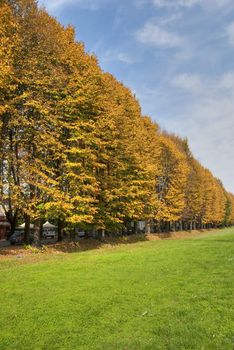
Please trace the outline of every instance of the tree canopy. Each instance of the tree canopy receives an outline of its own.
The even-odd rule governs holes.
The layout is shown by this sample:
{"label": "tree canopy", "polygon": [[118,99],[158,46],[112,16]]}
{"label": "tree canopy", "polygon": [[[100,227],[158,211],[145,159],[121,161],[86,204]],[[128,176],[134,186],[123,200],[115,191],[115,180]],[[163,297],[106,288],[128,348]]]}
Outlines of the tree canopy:
{"label": "tree canopy", "polygon": [[226,191],[221,182],[217,179],[194,158],[189,149],[187,140],[161,131],[159,126],[147,116],[143,116],[139,103],[130,90],[108,73],[102,71],[95,56],[86,53],[83,44],[75,40],[75,30],[70,26],[64,27],[60,24],[33,0],[0,0],[0,144],[0,202],[4,208],[13,230],[19,217],[35,221],[44,218],[51,218],[59,221],[62,226],[74,227],[78,225],[93,230],[104,230],[111,233],[125,230],[133,222],[144,220],[155,229],[197,228],[234,224],[234,196]]}

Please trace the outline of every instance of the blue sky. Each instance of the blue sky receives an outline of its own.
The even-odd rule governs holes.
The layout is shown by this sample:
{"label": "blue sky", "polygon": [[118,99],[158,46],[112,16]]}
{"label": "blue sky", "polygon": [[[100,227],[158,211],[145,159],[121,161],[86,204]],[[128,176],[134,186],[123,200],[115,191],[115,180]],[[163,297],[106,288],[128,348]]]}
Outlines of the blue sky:
{"label": "blue sky", "polygon": [[234,192],[234,0],[39,0],[48,10],[54,16],[64,25],[71,24],[76,28],[77,40],[84,42],[87,51],[95,53],[102,68],[112,73],[135,93],[141,104],[143,113],[152,117],[162,128],[188,138],[192,152],[196,158],[222,180],[227,190]]}

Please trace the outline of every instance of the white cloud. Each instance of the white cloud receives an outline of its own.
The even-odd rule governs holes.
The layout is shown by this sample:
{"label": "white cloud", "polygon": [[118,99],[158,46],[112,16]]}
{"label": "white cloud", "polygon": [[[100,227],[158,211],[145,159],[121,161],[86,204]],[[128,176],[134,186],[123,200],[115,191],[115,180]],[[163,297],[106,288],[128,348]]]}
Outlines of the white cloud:
{"label": "white cloud", "polygon": [[174,23],[172,22],[176,22],[181,19],[183,15],[182,12],[178,12],[174,13],[170,16],[164,17],[160,17],[159,21],[160,25],[168,25]]}
{"label": "white cloud", "polygon": [[210,169],[216,177],[221,179],[228,190],[234,192],[234,155],[233,151],[234,147],[234,140],[233,136],[234,130],[234,118],[233,114],[234,108],[234,100],[230,98],[224,97],[217,98],[217,96],[208,98],[206,96],[201,100],[190,100],[180,111],[181,118],[171,122],[170,126],[171,130],[188,137],[192,151],[196,157],[200,160],[202,164]]}
{"label": "white cloud", "polygon": [[200,0],[154,0],[152,1],[155,6],[162,7],[176,7],[180,6],[185,7],[190,7],[196,4],[200,3]]}
{"label": "white cloud", "polygon": [[195,74],[191,74],[185,73],[183,74],[177,75],[172,78],[170,84],[175,87],[176,87],[195,93],[201,91],[202,85],[202,80],[200,76]]}
{"label": "white cloud", "polygon": [[101,61],[105,62],[118,61],[119,61],[126,64],[132,64],[136,62],[136,60],[131,56],[128,53],[116,50],[110,50],[112,49],[108,50],[103,54],[101,52],[100,55]]}
{"label": "white cloud", "polygon": [[39,0],[39,5],[44,6],[50,11],[55,11],[53,10],[61,9],[63,6],[68,5],[74,3],[75,3],[75,1],[69,0]]}
{"label": "white cloud", "polygon": [[45,6],[48,11],[53,13],[59,11],[66,6],[73,5],[82,7],[86,9],[93,10],[91,11],[98,9],[98,7],[105,1],[103,0],[57,0],[39,0],[39,5],[44,6]]}
{"label": "white cloud", "polygon": [[191,7],[197,5],[208,9],[211,8],[222,8],[228,5],[233,5],[233,1],[231,0],[151,0],[151,1],[155,6],[160,7]]}
{"label": "white cloud", "polygon": [[175,33],[171,31],[169,31],[149,21],[145,24],[143,28],[137,31],[136,36],[137,40],[142,43],[145,44],[152,46],[164,48],[177,48],[183,46],[184,42],[184,39]]}
{"label": "white cloud", "polygon": [[172,87],[179,88],[189,93],[194,94],[200,95],[200,98],[205,98],[203,97],[210,98],[218,99],[221,97],[230,97],[234,96],[234,72],[231,71],[215,77],[210,78],[202,77],[201,75],[185,73],[173,76],[169,82]]}
{"label": "white cloud", "polygon": [[122,62],[127,64],[131,64],[135,63],[135,60],[127,54],[123,52],[120,52],[116,54],[116,59]]}
{"label": "white cloud", "polygon": [[234,72],[230,72],[226,73],[221,77],[219,81],[220,87],[221,89],[225,90],[225,92],[230,94],[233,95],[234,93]]}
{"label": "white cloud", "polygon": [[203,92],[205,97],[186,101],[188,105],[184,105],[180,110],[181,118],[171,123],[170,128],[179,133],[187,136],[190,142],[191,148],[195,156],[200,160],[202,164],[210,169],[216,177],[221,179],[228,190],[234,192],[234,151],[234,140],[233,136],[234,132],[234,99],[229,97],[215,95],[211,96],[207,96],[204,88]]}
{"label": "white cloud", "polygon": [[[193,154],[203,165],[211,170],[215,176],[221,179],[228,190],[234,192],[234,117],[234,70],[217,76],[209,77],[197,74],[186,73],[173,76],[170,80],[164,81],[163,85],[159,84],[158,88],[147,88],[144,86],[135,89],[142,105],[143,113],[152,115],[159,124],[167,130],[188,138]],[[179,87],[180,91],[176,91]]]}
{"label": "white cloud", "polygon": [[227,26],[226,30],[226,34],[228,38],[229,42],[231,46],[234,46],[234,22],[232,22]]}

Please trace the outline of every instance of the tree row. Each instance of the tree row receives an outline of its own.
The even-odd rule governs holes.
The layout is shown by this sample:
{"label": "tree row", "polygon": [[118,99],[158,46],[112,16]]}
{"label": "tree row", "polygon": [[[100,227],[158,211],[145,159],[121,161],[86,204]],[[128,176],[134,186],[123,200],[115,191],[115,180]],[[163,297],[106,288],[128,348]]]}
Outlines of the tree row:
{"label": "tree row", "polygon": [[137,222],[142,221],[146,223],[145,231],[161,232],[170,230],[195,229],[230,225],[234,224],[234,196],[226,191],[221,182],[217,179],[194,158],[189,149],[187,140],[162,132],[157,124],[148,117],[142,115],[139,103],[131,91],[111,75],[102,71],[95,56],[86,52],[82,43],[76,41],[74,29],[70,26],[63,27],[33,0],[1,0],[0,5],[0,135],[0,200],[13,231],[19,221],[25,221],[25,241],[28,242],[30,222],[34,224],[35,236],[39,242],[42,221],[48,218],[58,225],[59,239],[64,229],[78,227],[97,233],[117,234],[137,231]]}

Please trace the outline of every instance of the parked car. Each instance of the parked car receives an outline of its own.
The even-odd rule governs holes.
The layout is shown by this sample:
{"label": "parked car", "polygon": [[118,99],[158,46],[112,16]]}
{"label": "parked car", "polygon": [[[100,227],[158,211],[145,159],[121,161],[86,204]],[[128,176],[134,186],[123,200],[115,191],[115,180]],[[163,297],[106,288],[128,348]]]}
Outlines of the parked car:
{"label": "parked car", "polygon": [[86,236],[86,232],[85,231],[78,228],[75,228],[75,234],[77,238],[85,238]]}
{"label": "parked car", "polygon": [[[24,232],[20,231],[16,231],[10,236],[9,240],[12,245],[23,244],[24,242]],[[34,240],[34,238],[32,234],[30,234],[29,237],[29,243],[32,244]]]}
{"label": "parked car", "polygon": [[85,238],[86,236],[86,235],[85,231],[79,231],[78,233],[78,237],[81,238]]}
{"label": "parked car", "polygon": [[56,232],[51,230],[43,230],[42,236],[44,236],[42,237],[46,239],[49,238],[54,239],[56,236]]}

